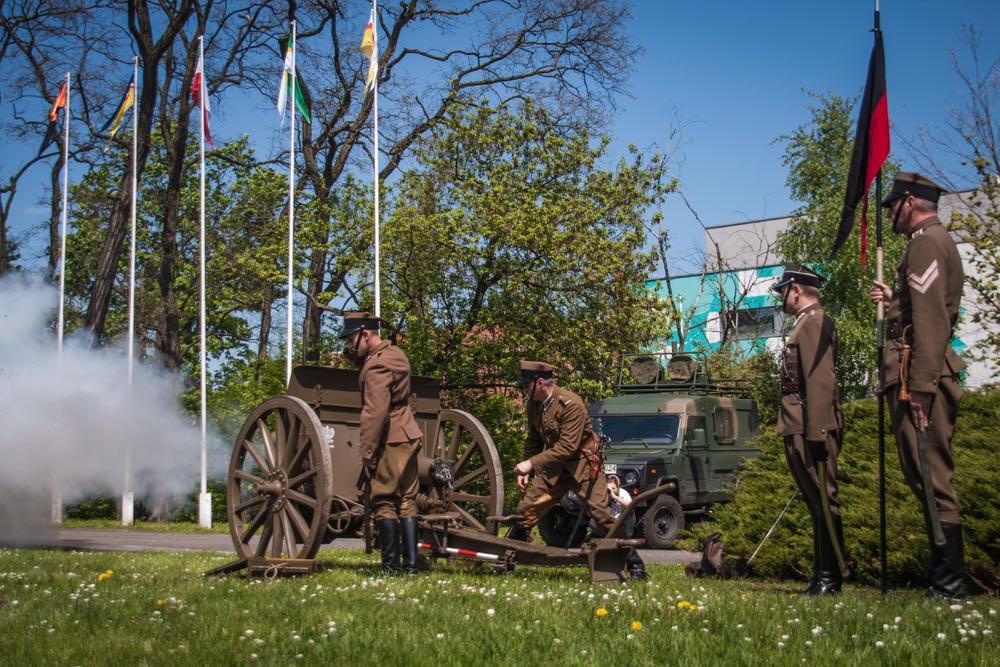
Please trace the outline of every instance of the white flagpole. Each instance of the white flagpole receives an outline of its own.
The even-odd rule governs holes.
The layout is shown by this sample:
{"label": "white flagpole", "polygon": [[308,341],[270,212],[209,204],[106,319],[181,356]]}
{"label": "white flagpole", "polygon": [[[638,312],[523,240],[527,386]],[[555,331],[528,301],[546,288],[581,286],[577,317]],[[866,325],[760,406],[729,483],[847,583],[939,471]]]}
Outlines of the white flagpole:
{"label": "white flagpole", "polygon": [[294,211],[295,165],[295,135],[296,113],[295,97],[297,90],[296,47],[296,22],[291,20],[292,51],[291,64],[289,105],[291,114],[290,131],[290,145],[288,205],[288,256],[287,279],[287,319],[286,342],[286,381],[290,381],[292,370],[293,342],[292,337],[293,315],[293,280],[294,248]]}
{"label": "white flagpole", "polygon": [[[60,370],[62,366],[62,359],[64,336],[65,273],[68,217],[68,160],[69,130],[71,109],[70,102],[71,93],[70,78],[70,73],[66,72],[64,82],[66,89],[66,102],[64,113],[63,170],[61,224],[60,259],[59,302],[57,329],[57,352]],[[58,487],[58,479],[54,479],[50,509],[50,518],[53,524],[61,524],[63,509],[61,492]]]}
{"label": "white flagpole", "polygon": [[[380,317],[380,194],[379,171],[379,136],[378,113],[378,71],[377,66],[373,83],[374,105],[373,111],[374,115],[374,149],[373,153],[374,161],[374,308],[376,317]],[[374,53],[376,58],[380,57],[378,45],[378,23],[377,0],[373,0],[373,9],[374,19],[372,28],[374,44]]]}
{"label": "white flagpole", "polygon": [[[138,104],[137,95],[138,91],[137,84],[138,58],[134,56],[133,69],[133,121],[131,163],[131,212],[128,311],[127,363],[128,385],[130,396],[132,391],[134,371],[135,303],[136,238],[137,198],[137,139],[138,127],[137,120]],[[134,495],[130,488],[130,466],[131,444],[127,442],[125,456],[125,473],[123,491],[121,502],[121,522],[124,527],[132,525],[134,517]]]}
{"label": "white flagpole", "polygon": [[200,293],[199,312],[200,360],[200,457],[201,469],[199,503],[199,525],[206,528],[211,528],[211,497],[207,490],[207,414],[206,391],[207,355],[206,346],[206,313],[205,228],[205,109],[207,93],[207,80],[204,69],[204,57],[203,36],[199,36],[199,61],[202,66],[199,94],[199,113],[200,135],[199,151],[200,169],[199,256]]}

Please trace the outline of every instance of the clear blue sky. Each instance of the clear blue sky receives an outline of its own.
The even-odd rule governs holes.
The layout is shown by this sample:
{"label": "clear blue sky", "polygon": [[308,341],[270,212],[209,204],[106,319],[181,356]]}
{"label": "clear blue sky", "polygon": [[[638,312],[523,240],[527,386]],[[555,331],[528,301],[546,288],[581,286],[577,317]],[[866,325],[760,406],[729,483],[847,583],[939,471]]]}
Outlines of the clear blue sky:
{"label": "clear blue sky", "polygon": [[[709,2],[662,2],[648,0],[635,3],[632,34],[647,49],[632,80],[632,99],[624,99],[613,131],[618,151],[632,142],[641,148],[665,142],[676,109],[684,123],[679,172],[689,199],[708,226],[789,214],[795,207],[785,188],[786,171],[781,162],[782,146],[771,142],[808,120],[806,90],[861,97],[872,47],[873,0],[747,2],[736,0]],[[893,158],[905,167],[914,165],[898,136],[912,136],[919,125],[942,127],[949,107],[963,99],[962,85],[953,71],[947,54],[953,48],[963,53],[957,34],[966,23],[982,29],[981,57],[991,62],[1000,52],[1000,0],[883,0],[880,5],[886,60],[889,113],[893,128]],[[693,248],[702,248],[702,230],[676,197],[666,208],[673,246],[672,253],[680,265]]]}
{"label": "clear blue sky", "polygon": [[[863,88],[872,41],[873,0],[751,2],[744,0],[708,2],[642,0],[634,4],[631,35],[646,51],[631,78],[631,96],[620,99],[618,114],[610,129],[615,157],[631,143],[645,149],[664,144],[671,127],[679,118],[684,142],[674,157],[683,163],[675,165],[690,200],[706,224],[713,225],[788,214],[797,205],[788,198],[781,158],[782,146],[772,141],[808,120],[806,90],[856,97]],[[951,68],[948,52],[961,47],[957,36],[963,24],[972,24],[983,30],[982,57],[991,61],[1000,51],[1000,0],[883,0],[881,8],[886,51],[889,112],[893,127],[893,157],[905,166],[914,165],[897,136],[912,136],[918,125],[943,127],[949,107],[963,98],[962,86]],[[234,138],[247,131],[257,137],[259,154],[284,145],[282,138],[273,143],[265,128],[275,127],[273,105],[262,100],[249,109],[214,99],[217,139]],[[676,197],[666,204],[676,269],[692,269],[702,244],[702,230]],[[40,190],[25,186],[15,202],[14,231],[17,236],[46,219],[48,209],[36,203]],[[46,168],[38,164],[31,173],[40,188],[46,180]],[[41,252],[45,236],[37,234],[28,253]],[[73,165],[70,178],[78,181],[84,167]],[[13,147],[16,154],[37,149],[34,138],[30,147]]]}

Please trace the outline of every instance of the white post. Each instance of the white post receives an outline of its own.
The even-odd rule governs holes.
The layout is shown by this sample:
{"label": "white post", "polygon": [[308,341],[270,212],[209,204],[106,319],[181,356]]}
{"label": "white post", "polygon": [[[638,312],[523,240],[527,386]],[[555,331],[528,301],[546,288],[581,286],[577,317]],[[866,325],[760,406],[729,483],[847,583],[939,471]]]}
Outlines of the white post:
{"label": "white post", "polygon": [[295,97],[298,89],[297,82],[296,53],[296,21],[291,21],[292,46],[289,105],[291,114],[290,131],[290,144],[288,206],[288,251],[287,284],[287,316],[286,339],[286,382],[290,381],[292,370],[293,342],[292,336],[293,316],[294,225],[295,151],[295,135],[296,113]]}
{"label": "white post", "polygon": [[[63,171],[61,223],[59,299],[57,330],[57,352],[61,370],[64,337],[65,273],[68,215],[68,154],[70,115],[71,111],[70,102],[71,93],[70,80],[70,73],[66,72],[64,83],[66,87],[66,103],[64,113]],[[53,524],[61,524],[63,511],[61,491],[58,487],[58,476],[53,483],[50,518]]]}
{"label": "white post", "polygon": [[206,321],[205,221],[205,109],[207,93],[207,78],[204,71],[204,59],[203,36],[199,36],[199,59],[202,64],[201,83],[199,90],[199,109],[200,141],[199,145],[200,177],[199,250],[199,289],[200,293],[199,308],[200,362],[200,459],[201,467],[199,505],[199,525],[209,529],[212,523],[211,496],[207,491],[207,414],[206,391],[207,358],[206,343]]}
{"label": "white post", "polygon": [[[373,81],[374,109],[374,149],[373,153],[374,165],[374,308],[376,317],[380,317],[380,199],[379,164],[379,135],[378,112],[378,68]],[[373,0],[374,17],[373,26],[374,54],[379,58],[378,37],[378,23],[377,0]]]}
{"label": "white post", "polygon": [[[137,203],[137,138],[138,130],[137,115],[138,111],[137,86],[138,58],[134,56],[132,86],[133,104],[133,121],[131,163],[131,211],[128,310],[127,363],[128,386],[130,398],[132,395],[134,368],[135,310],[136,235]],[[121,525],[126,526],[132,525],[134,518],[134,495],[130,487],[130,460],[132,442],[126,442],[124,481],[121,503]]]}

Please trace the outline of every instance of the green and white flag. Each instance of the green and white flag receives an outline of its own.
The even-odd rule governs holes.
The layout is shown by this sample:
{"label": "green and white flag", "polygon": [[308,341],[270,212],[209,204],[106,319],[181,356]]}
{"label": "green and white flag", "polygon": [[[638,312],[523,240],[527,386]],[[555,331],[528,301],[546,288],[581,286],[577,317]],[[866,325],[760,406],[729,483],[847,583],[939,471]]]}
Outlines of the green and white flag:
{"label": "green and white flag", "polygon": [[288,104],[288,94],[292,89],[294,84],[293,100],[295,105],[305,122],[311,123],[310,100],[301,78],[298,74],[294,65],[294,45],[293,38],[289,35],[286,43],[283,43],[284,59],[283,69],[278,93],[277,106],[282,124],[284,120],[285,110]]}

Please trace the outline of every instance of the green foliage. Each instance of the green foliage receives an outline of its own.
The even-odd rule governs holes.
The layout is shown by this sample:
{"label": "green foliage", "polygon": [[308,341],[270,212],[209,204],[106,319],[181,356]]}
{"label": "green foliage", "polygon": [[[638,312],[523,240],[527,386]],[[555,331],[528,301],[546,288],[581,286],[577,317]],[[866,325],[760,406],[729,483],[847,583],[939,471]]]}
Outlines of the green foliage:
{"label": "green foliage", "polygon": [[[778,250],[786,263],[808,263],[828,279],[821,290],[821,300],[825,309],[835,322],[839,338],[837,369],[842,396],[847,400],[864,397],[870,389],[872,370],[876,365],[875,326],[876,310],[868,295],[875,273],[875,223],[877,204],[874,188],[870,194],[868,237],[869,268],[866,274],[860,264],[860,206],[853,232],[838,255],[829,257],[838,228],[855,134],[854,102],[833,94],[811,94],[815,104],[809,107],[811,117],[809,122],[777,140],[785,144],[783,162],[789,170],[787,181],[792,199],[801,202],[787,230],[778,237]],[[891,232],[891,221],[885,220],[883,236],[887,282],[891,284],[893,271],[905,245],[905,238]],[[883,191],[888,192],[896,165],[888,160],[882,171]]]}
{"label": "green foliage", "polygon": [[454,385],[509,383],[519,358],[545,358],[561,367],[564,380],[591,398],[601,395],[611,383],[616,353],[636,349],[666,332],[660,302],[641,287],[652,267],[653,255],[643,249],[647,239],[642,218],[662,187],[663,160],[657,155],[648,160],[636,152],[609,170],[599,167],[609,140],[592,138],[584,128],[563,128],[551,114],[529,103],[498,108],[467,103],[442,121],[416,151],[417,168],[403,175],[399,195],[384,230],[385,275],[391,287],[383,303],[383,316],[400,325],[405,348],[416,372],[441,376]]}
{"label": "green foliage", "polygon": [[116,519],[118,516],[118,509],[115,499],[103,497],[96,497],[94,498],[89,498],[72,506],[67,507],[65,511],[65,516],[69,519],[79,519],[83,520],[102,519]]}
{"label": "green foliage", "polygon": [[[1000,492],[995,480],[1000,479],[1000,390],[987,393],[968,393],[962,401],[953,448],[956,465],[955,483],[961,500],[968,574],[981,586],[996,591],[1000,586]],[[872,398],[845,405],[846,439],[838,461],[838,485],[847,547],[857,583],[874,584],[879,578],[877,402]],[[752,554],[796,488],[785,463],[783,439],[770,430],[760,438],[761,456],[747,463],[730,502],[716,510],[716,523],[697,524],[691,532],[699,539],[716,530],[723,532],[728,554],[745,560]],[[903,479],[886,415],[886,497],[888,576],[893,585],[912,585],[925,583],[929,554],[920,505]],[[753,562],[754,573],[768,577],[801,577],[811,574],[811,522],[804,503],[797,499]]]}
{"label": "green foliage", "polygon": [[659,665],[675,662],[703,665],[894,664],[907,665],[981,665],[995,662],[997,600],[985,597],[967,601],[953,612],[947,605],[929,605],[914,591],[882,598],[876,591],[849,587],[844,595],[823,599],[789,596],[786,584],[686,579],[680,566],[651,565],[647,584],[601,587],[587,583],[585,569],[520,568],[506,577],[437,562],[429,576],[391,578],[379,576],[377,556],[353,552],[325,552],[331,568],[321,574],[268,581],[241,576],[201,577],[198,573],[232,560],[232,554],[98,553],[0,549],[0,652],[8,665],[112,665],[355,664],[360,656],[383,665]]}

